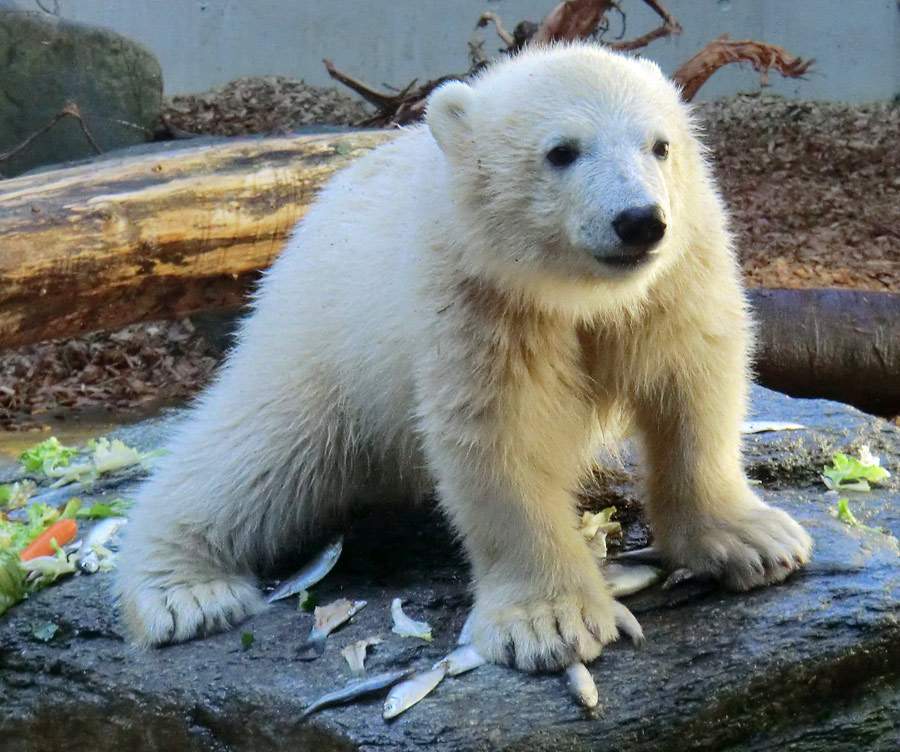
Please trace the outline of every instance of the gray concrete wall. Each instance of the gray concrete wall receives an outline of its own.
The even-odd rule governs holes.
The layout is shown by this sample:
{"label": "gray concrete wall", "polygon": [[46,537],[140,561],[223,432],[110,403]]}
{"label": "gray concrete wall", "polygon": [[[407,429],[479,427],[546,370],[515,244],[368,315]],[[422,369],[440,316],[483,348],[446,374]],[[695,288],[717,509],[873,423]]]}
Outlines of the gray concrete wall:
{"label": "gray concrete wall", "polygon": [[[107,26],[138,39],[156,53],[162,63],[167,93],[201,91],[241,76],[279,74],[322,84],[330,82],[320,60],[326,56],[344,71],[374,85],[386,83],[401,87],[417,76],[421,80],[467,69],[467,41],[480,34],[489,52],[500,46],[492,30],[475,31],[475,21],[485,9],[500,14],[510,28],[521,19],[540,20],[556,0],[205,0],[40,0],[41,5],[70,20]],[[783,81],[773,75],[771,90],[783,95],[859,102],[892,97],[900,93],[900,8],[895,0],[668,0],[664,2],[686,29],[681,37],[654,42],[645,52],[670,73],[707,41],[727,32],[734,38],[755,38],[782,45],[795,54],[818,61],[806,81]],[[702,98],[759,88],[759,77],[747,66],[730,66],[714,75],[701,91]],[[657,19],[640,0],[623,0],[629,38],[655,27]],[[36,0],[0,3],[35,9]],[[612,33],[620,30],[620,19],[613,14]]]}

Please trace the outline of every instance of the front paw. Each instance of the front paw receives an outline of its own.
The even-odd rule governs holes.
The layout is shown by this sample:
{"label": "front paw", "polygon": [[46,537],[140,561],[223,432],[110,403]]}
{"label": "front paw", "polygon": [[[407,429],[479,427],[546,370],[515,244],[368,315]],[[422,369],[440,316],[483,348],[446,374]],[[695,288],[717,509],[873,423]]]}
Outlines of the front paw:
{"label": "front paw", "polygon": [[569,593],[552,598],[530,597],[507,602],[488,591],[478,594],[472,616],[472,640],[479,652],[489,661],[512,666],[525,671],[550,671],[563,669],[577,661],[588,663],[599,656],[604,645],[618,637],[615,603],[600,585],[594,589]]}
{"label": "front paw", "polygon": [[126,628],[133,642],[142,648],[189,640],[195,637],[226,630],[265,608],[265,602],[258,590],[252,583],[242,578],[224,576],[220,579],[185,581],[163,585],[150,578],[135,583],[134,578],[120,579],[118,587],[121,611]]}
{"label": "front paw", "polygon": [[698,575],[714,577],[730,589],[741,591],[782,581],[809,561],[813,546],[811,538],[803,528],[785,512],[757,501],[739,515],[718,519],[686,520],[675,536],[660,536],[661,547],[671,560],[679,566],[686,567]]}

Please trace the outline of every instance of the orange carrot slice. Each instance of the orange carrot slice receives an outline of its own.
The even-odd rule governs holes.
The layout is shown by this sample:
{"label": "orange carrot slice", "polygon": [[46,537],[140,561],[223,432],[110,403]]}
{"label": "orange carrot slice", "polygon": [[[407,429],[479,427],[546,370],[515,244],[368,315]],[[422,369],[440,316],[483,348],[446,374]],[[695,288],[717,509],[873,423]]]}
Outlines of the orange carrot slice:
{"label": "orange carrot slice", "polygon": [[27,561],[38,557],[51,555],[55,552],[50,540],[55,540],[58,546],[62,546],[74,539],[77,533],[77,523],[71,519],[61,519],[51,525],[19,553],[21,561]]}

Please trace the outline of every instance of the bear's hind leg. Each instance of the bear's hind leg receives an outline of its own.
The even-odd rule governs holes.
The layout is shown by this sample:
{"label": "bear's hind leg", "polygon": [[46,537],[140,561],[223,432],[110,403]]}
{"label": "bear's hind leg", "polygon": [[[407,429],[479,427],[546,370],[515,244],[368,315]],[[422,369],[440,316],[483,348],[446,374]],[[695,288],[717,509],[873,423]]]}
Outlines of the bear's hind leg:
{"label": "bear's hind leg", "polygon": [[[139,490],[119,558],[115,585],[128,634],[139,645],[148,646],[181,641],[229,628],[266,607],[256,584],[255,573],[272,564],[281,554],[297,549],[310,533],[338,515],[347,490],[348,433],[333,409],[322,408],[320,416],[304,409],[298,395],[311,402],[317,399],[314,390],[265,382],[244,390],[232,371],[213,387],[190,417],[149,480]],[[315,405],[336,404],[328,399]]]}

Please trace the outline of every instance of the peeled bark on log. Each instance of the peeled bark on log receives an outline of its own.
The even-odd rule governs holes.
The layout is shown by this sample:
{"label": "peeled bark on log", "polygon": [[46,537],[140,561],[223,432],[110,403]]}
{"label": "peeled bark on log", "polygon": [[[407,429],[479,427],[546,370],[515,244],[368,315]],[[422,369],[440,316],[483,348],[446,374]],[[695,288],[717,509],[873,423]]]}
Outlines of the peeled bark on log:
{"label": "peeled bark on log", "polygon": [[216,144],[185,145],[175,150],[106,160],[0,182],[0,347],[9,347],[96,330],[115,328],[141,320],[178,317],[209,309],[237,308],[245,303],[247,291],[280,250],[291,227],[303,215],[326,180],[361,154],[397,134],[389,132],[351,132],[327,135],[238,139]]}
{"label": "peeled bark on log", "polygon": [[757,289],[749,291],[758,324],[757,381],[764,386],[797,397],[827,398],[849,403],[865,411],[888,417],[900,415],[900,296],[887,293],[808,289]]}

